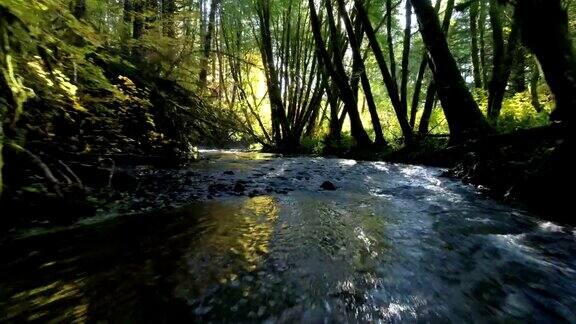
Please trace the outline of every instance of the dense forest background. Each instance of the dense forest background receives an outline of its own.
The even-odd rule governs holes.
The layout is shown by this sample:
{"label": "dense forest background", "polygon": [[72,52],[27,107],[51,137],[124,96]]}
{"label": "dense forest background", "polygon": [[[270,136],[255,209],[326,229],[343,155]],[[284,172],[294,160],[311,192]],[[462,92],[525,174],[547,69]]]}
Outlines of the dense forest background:
{"label": "dense forest background", "polygon": [[256,147],[279,152],[327,154],[344,154],[351,151],[389,152],[412,146],[432,150],[488,135],[541,127],[572,119],[575,97],[574,39],[568,34],[576,27],[576,1],[422,0],[352,0],[2,0],[0,4],[0,117],[0,148],[4,179],[0,181],[0,187],[18,193],[48,191],[61,196],[85,189],[87,180],[109,187],[115,164],[147,162],[172,163],[194,158],[197,146],[226,147]]}

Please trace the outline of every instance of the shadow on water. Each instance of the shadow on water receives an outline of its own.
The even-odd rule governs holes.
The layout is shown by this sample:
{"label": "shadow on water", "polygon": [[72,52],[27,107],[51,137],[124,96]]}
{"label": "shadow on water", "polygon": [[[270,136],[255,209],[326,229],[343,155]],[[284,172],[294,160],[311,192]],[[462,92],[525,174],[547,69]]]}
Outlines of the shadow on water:
{"label": "shadow on water", "polygon": [[76,229],[51,235],[17,240],[2,248],[0,299],[0,318],[11,321],[35,320],[76,321],[107,319],[114,321],[159,321],[192,317],[185,300],[177,298],[180,290],[195,297],[210,288],[238,277],[239,273],[253,271],[259,267],[267,250],[274,220],[277,214],[276,201],[270,197],[257,197],[249,199],[239,199],[222,202],[192,205],[175,212],[134,216],[88,228]]}
{"label": "shadow on water", "polygon": [[[252,198],[225,195],[214,200],[194,203],[174,211],[127,216],[88,226],[80,226],[56,233],[26,237],[10,241],[0,247],[0,320],[5,322],[38,321],[112,322],[233,321],[301,322],[510,321],[576,321],[576,232],[573,228],[540,221],[521,211],[483,197],[470,188],[442,177],[437,169],[372,162],[314,158],[284,158],[263,156],[251,160],[250,154],[211,152],[205,168],[221,175],[223,170],[234,170],[224,180],[250,179],[262,194]],[[329,179],[335,183],[337,191],[320,191],[320,184]],[[266,187],[291,189],[287,193],[266,193]]]}

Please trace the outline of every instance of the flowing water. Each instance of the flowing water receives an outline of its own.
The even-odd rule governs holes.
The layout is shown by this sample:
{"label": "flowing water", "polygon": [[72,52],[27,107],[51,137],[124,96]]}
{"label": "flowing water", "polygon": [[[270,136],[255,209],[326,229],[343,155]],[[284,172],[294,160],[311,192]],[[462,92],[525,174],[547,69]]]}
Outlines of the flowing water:
{"label": "flowing water", "polygon": [[[300,157],[291,158],[234,152],[207,152],[208,159],[191,167],[196,179],[205,179],[190,186],[196,188],[218,180],[246,184],[246,195],[216,192],[174,210],[119,217],[87,225],[80,224],[59,232],[28,236],[6,242],[0,248],[0,321],[107,322],[306,322],[576,322],[576,232],[573,228],[539,220],[522,211],[486,198],[465,185],[441,176],[441,170],[426,167],[335,159]],[[326,180],[333,182],[338,190],[326,191],[319,187]],[[216,175],[203,178],[197,174]]]}

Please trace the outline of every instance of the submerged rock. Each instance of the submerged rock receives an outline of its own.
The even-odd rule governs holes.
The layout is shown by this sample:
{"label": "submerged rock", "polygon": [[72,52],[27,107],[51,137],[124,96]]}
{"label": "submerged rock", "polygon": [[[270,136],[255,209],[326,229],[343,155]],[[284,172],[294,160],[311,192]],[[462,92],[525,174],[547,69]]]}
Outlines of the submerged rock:
{"label": "submerged rock", "polygon": [[234,192],[244,192],[246,188],[244,184],[239,181],[237,181],[233,189]]}
{"label": "submerged rock", "polygon": [[217,183],[215,184],[210,184],[208,188],[208,191],[212,194],[219,192],[227,191],[228,190],[228,186],[225,184],[221,183]]}
{"label": "submerged rock", "polygon": [[321,185],[320,187],[324,190],[326,190],[333,191],[337,189],[335,185],[332,182],[328,181],[324,181]]}

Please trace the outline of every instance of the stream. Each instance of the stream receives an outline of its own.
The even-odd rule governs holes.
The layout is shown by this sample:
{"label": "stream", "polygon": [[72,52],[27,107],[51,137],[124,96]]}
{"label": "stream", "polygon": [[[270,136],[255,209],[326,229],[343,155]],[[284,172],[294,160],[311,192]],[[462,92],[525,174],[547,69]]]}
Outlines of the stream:
{"label": "stream", "polygon": [[[180,190],[164,189],[161,181],[156,184],[158,192],[175,201],[185,202],[176,207],[82,222],[59,231],[23,236],[3,242],[0,246],[0,322],[201,322],[331,323],[356,322],[576,322],[576,232],[574,228],[540,220],[529,213],[486,197],[472,187],[442,176],[442,170],[420,166],[309,157],[289,157],[229,151],[202,151],[205,159],[183,170],[164,170],[179,180]],[[320,187],[325,180],[333,183],[337,190],[325,190]]]}

